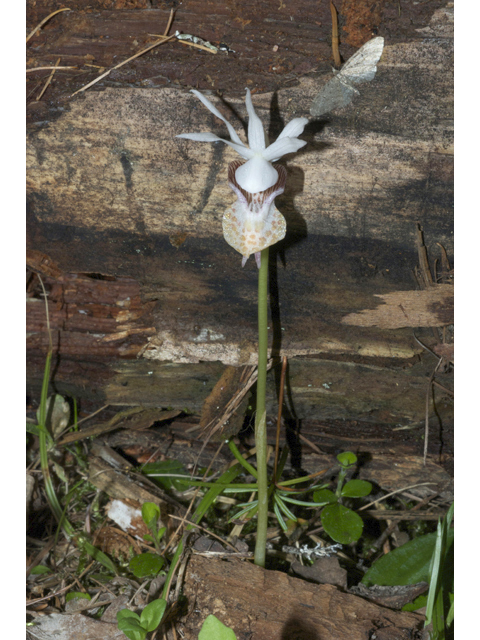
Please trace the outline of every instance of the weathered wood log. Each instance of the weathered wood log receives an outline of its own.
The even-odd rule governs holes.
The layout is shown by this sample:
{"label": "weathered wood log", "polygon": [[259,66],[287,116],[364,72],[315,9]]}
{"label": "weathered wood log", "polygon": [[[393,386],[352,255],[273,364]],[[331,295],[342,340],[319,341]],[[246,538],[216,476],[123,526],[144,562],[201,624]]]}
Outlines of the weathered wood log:
{"label": "weathered wood log", "polygon": [[213,613],[225,624],[233,629],[238,637],[246,636],[254,640],[280,640],[285,638],[303,640],[337,640],[341,639],[359,640],[374,634],[376,638],[384,640],[403,640],[421,637],[423,617],[414,613],[392,611],[350,594],[344,593],[332,585],[316,585],[287,575],[277,571],[268,571],[245,562],[233,559],[227,561],[193,555],[188,562],[183,593],[193,604],[181,624],[185,639],[196,638],[206,616]]}
{"label": "weathered wood log", "polygon": [[[213,130],[222,135],[223,127],[182,86],[208,87],[207,77],[215,78],[214,86],[225,90],[226,105],[212,95],[212,99],[243,136],[232,110],[244,117],[244,86],[258,87],[254,105],[274,135],[294,116],[308,115],[313,96],[331,75],[327,62],[329,47],[317,37],[327,38],[325,6],[325,24],[316,31],[312,5],[304,2],[294,27],[282,12],[280,29],[276,3],[263,3],[253,21],[253,3],[238,16],[231,13],[218,24],[219,3],[194,3],[194,12],[210,12],[202,38],[227,42],[237,54],[212,55],[165,43],[156,56],[139,58],[134,67],[142,78],[134,89],[126,87],[133,67],[107,79],[103,92],[93,89],[74,97],[66,108],[34,107],[28,130],[28,248],[37,252],[29,264],[46,277],[57,358],[56,383],[59,390],[77,395],[86,382],[95,384],[89,393],[104,402],[199,409],[226,364],[254,363],[256,338],[256,270],[252,262],[240,271],[240,257],[222,239],[221,216],[234,197],[226,182],[226,166],[236,155],[227,147],[175,139],[179,132]],[[425,373],[434,369],[416,361],[421,349],[409,328],[391,329],[345,325],[345,319],[382,305],[375,296],[387,296],[412,289],[411,273],[417,261],[415,246],[416,223],[421,221],[429,247],[439,243],[452,253],[451,8],[432,3],[427,14],[408,9],[396,22],[385,12],[386,44],[375,81],[365,84],[352,104],[323,121],[311,121],[306,131],[307,146],[288,163],[287,190],[276,202],[289,224],[286,239],[272,250],[270,271],[272,354],[290,356],[297,380],[292,386],[300,417],[382,417],[386,422],[421,419]],[[61,62],[79,62],[89,46],[96,63],[114,65],[129,42],[132,31],[150,32],[153,21],[166,22],[167,11],[102,12],[62,14],[40,34],[34,48],[35,59],[55,54],[68,56]],[[38,289],[33,287],[29,301],[29,388],[38,389],[47,339]],[[165,72],[181,86],[148,89],[142,79]],[[102,35],[111,34],[114,59],[107,61]],[[175,28],[195,34],[194,14]],[[67,85],[69,94],[92,78],[87,74]],[[252,64],[258,53],[261,73],[252,73]],[[280,56],[270,50],[279,40]],[[401,36],[404,21],[413,25]],[[247,44],[254,33],[257,45]]]}
{"label": "weathered wood log", "polygon": [[453,324],[453,285],[433,285],[429,289],[421,291],[400,291],[382,295],[376,294],[385,304],[374,309],[365,310],[356,314],[350,314],[341,320],[345,324],[359,326],[374,326],[393,329],[407,326],[411,327],[426,326],[435,327]]}

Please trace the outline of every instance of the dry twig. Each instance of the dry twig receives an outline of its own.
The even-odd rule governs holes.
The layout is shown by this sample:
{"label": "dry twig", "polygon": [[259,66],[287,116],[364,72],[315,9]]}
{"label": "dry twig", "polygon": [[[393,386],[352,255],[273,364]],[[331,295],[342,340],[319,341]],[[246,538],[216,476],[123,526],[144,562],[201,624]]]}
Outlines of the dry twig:
{"label": "dry twig", "polygon": [[440,358],[434,370],[429,379],[427,389],[426,395],[425,416],[425,424],[424,447],[423,463],[426,467],[426,460],[428,448],[429,430],[429,408],[430,394],[433,382],[435,375],[439,368],[442,363],[442,359]]}
{"label": "dry twig", "polygon": [[78,69],[78,67],[74,66],[44,66],[42,67],[37,67],[26,69],[26,73],[28,73],[45,70],[59,70],[74,69]]}
{"label": "dry twig", "polygon": [[[424,243],[423,234],[421,226],[417,224],[417,246],[420,268],[415,270],[415,274],[420,287],[428,289],[434,285],[434,281],[431,274],[426,247]],[[451,392],[434,380],[436,373],[445,362],[443,358],[434,353],[414,336],[415,340],[423,347],[439,359],[435,368],[429,379],[426,394],[425,417],[424,456],[423,455],[424,467],[426,464],[426,460],[428,448],[429,428],[429,408],[430,394],[434,383],[435,384],[453,396],[453,392]],[[442,276],[450,273],[450,267],[445,249],[440,245],[442,252]],[[441,342],[439,331],[435,326],[431,328],[438,343]]]}
{"label": "dry twig", "polygon": [[407,486],[389,493],[359,508],[358,511],[362,511],[373,505],[377,504],[388,498],[393,495],[404,492],[410,489],[422,486],[437,484],[433,482],[425,482],[423,483],[419,483],[412,485]]}
{"label": "dry twig", "polygon": [[236,547],[227,540],[217,535],[210,530],[198,524],[183,517],[176,516],[171,513],[169,517],[176,520],[180,520],[182,524],[186,524],[196,528],[215,538],[223,544],[229,546],[233,551],[237,551]]}
{"label": "dry twig", "polygon": [[341,63],[341,59],[339,51],[339,46],[338,23],[337,11],[332,1],[330,3],[330,7],[332,19],[332,51],[335,65],[340,67]]}
{"label": "dry twig", "polygon": [[57,69],[60,62],[60,58],[58,58],[57,61],[56,65],[53,67],[51,72],[43,88],[36,98],[36,101],[39,101],[45,92],[51,81],[55,72]]}
{"label": "dry twig", "polygon": [[61,12],[68,11],[72,10],[69,8],[62,8],[60,9],[55,11],[50,14],[39,23],[35,28],[26,38],[26,42],[28,42],[39,29],[54,16]]}
{"label": "dry twig", "polygon": [[123,66],[129,62],[139,57],[152,49],[157,46],[175,38],[175,36],[173,35],[169,37],[162,37],[162,39],[157,41],[151,45],[110,69],[105,72],[89,83],[72,94],[70,97],[73,97],[77,94],[86,90],[101,80],[106,77],[113,71]]}
{"label": "dry twig", "polygon": [[167,38],[167,34],[172,22],[174,14],[173,8],[170,13],[169,19],[165,33],[159,40],[115,66],[105,72],[89,83],[72,94],[70,98],[81,92],[86,90],[107,76],[113,71],[121,67],[146,53],[157,46],[175,38],[175,35],[169,36]]}

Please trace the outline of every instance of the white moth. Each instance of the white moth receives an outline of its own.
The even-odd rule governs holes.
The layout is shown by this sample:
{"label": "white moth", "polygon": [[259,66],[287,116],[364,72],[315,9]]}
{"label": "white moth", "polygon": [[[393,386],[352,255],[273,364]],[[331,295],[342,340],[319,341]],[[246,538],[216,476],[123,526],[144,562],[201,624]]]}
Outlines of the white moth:
{"label": "white moth", "polygon": [[354,95],[360,93],[354,86],[374,79],[377,68],[377,64],[382,54],[384,46],[384,37],[376,37],[366,43],[346,62],[342,68],[321,90],[314,99],[310,112],[312,116],[320,116],[333,110],[349,105]]}

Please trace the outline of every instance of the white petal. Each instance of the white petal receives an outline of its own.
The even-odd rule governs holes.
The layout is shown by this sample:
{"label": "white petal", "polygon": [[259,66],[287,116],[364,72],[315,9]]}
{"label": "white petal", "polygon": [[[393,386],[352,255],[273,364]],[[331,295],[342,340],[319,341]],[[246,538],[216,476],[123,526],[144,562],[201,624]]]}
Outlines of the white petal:
{"label": "white petal", "polygon": [[277,139],[278,140],[284,137],[290,137],[295,138],[299,136],[303,132],[304,128],[308,122],[308,118],[296,118],[290,121],[283,130],[280,134]]}
{"label": "white petal", "polygon": [[202,132],[200,133],[191,133],[179,134],[174,137],[197,141],[210,142],[225,141],[214,134],[209,132]]}
{"label": "white petal", "polygon": [[307,142],[296,138],[287,137],[278,139],[265,150],[262,155],[268,161],[275,161],[289,153],[295,152],[307,144]]}
{"label": "white petal", "polygon": [[253,158],[254,152],[252,151],[241,142],[238,144],[221,138],[212,133],[208,132],[202,133],[192,133],[180,134],[175,137],[179,138],[188,139],[190,140],[206,142],[216,142],[220,141],[230,146],[240,155],[244,158],[247,159]]}
{"label": "white petal", "polygon": [[191,90],[192,93],[209,109],[212,113],[223,121],[226,125],[230,136],[233,141],[239,144],[243,144],[240,139],[238,135],[232,126],[218,110],[203,94],[196,90]]}
{"label": "white petal", "polygon": [[251,149],[255,151],[260,151],[264,150],[266,146],[265,141],[265,135],[262,123],[260,119],[255,112],[251,98],[250,90],[246,89],[247,92],[246,97],[246,107],[249,118],[248,127],[248,142]]}
{"label": "white petal", "polygon": [[279,175],[272,165],[263,158],[260,154],[256,155],[236,170],[235,175],[238,184],[246,191],[250,193],[257,193],[265,190],[276,184]]}

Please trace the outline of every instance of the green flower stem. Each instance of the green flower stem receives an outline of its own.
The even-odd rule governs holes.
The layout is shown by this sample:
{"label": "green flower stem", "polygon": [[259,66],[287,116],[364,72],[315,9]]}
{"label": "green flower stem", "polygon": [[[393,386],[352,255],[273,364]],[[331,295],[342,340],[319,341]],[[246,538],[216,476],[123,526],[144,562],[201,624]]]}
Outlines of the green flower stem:
{"label": "green flower stem", "polygon": [[255,425],[255,433],[256,455],[258,479],[258,499],[257,532],[254,560],[255,564],[264,567],[265,561],[267,534],[268,504],[267,457],[266,412],[266,384],[268,349],[268,273],[269,251],[268,247],[261,252],[261,265],[258,277],[258,364],[257,399]]}

